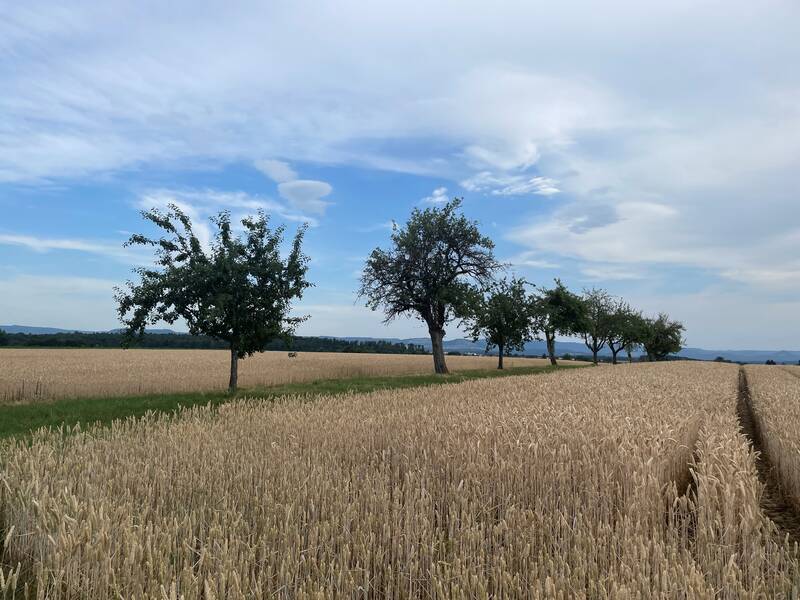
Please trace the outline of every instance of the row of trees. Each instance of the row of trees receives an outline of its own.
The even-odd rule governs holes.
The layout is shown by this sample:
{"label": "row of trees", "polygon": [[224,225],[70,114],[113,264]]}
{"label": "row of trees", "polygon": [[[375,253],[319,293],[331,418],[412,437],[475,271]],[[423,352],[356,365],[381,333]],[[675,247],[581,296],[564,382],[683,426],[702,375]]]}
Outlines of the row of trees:
{"label": "row of trees", "polygon": [[[406,314],[426,322],[431,339],[435,372],[447,373],[443,344],[446,325],[457,319],[470,328],[475,338],[483,337],[500,351],[500,367],[505,353],[543,335],[551,360],[555,364],[555,340],[558,335],[581,335],[594,356],[607,344],[615,359],[620,350],[643,346],[652,360],[680,349],[682,325],[663,316],[648,320],[602,290],[590,290],[578,297],[557,280],[555,287],[528,292],[526,282],[519,279],[496,279],[505,267],[494,258],[494,243],[460,212],[461,200],[455,199],[439,208],[415,209],[405,226],[394,226],[389,249],[376,248],[366,260],[358,293],[373,310],[383,310],[387,321]],[[312,284],[307,280],[308,258],[302,250],[305,227],[296,233],[283,257],[284,227],[271,228],[267,214],[245,217],[235,229],[226,211],[213,218],[217,233],[206,247],[194,232],[189,216],[174,204],[165,211],[155,209],[143,212],[143,217],[162,232],[160,238],[134,234],[126,244],[153,248],[156,265],[135,269],[138,279],[116,290],[119,317],[123,324],[126,343],[144,335],[146,326],[183,320],[192,335],[204,335],[222,341],[230,349],[230,390],[237,389],[239,359],[264,350],[273,340],[292,338],[296,327],[308,317],[294,315],[292,305]]]}
{"label": "row of trees", "polygon": [[544,339],[551,364],[556,365],[555,339],[558,335],[582,338],[597,365],[599,352],[607,347],[612,355],[612,363],[617,365],[619,353],[626,351],[628,362],[632,362],[632,353],[644,348],[648,360],[663,360],[670,354],[681,351],[684,326],[663,313],[654,318],[646,317],[623,300],[612,296],[606,290],[591,288],[578,295],[568,290],[560,280],[556,279],[553,288],[537,288],[518,278],[500,280],[477,297],[464,319],[474,340],[486,339],[487,350],[498,348],[498,368],[503,369],[503,354],[515,351],[524,351],[525,344],[531,341]]}
{"label": "row of trees", "polygon": [[477,223],[469,220],[459,211],[461,200],[455,199],[440,208],[415,209],[405,227],[395,224],[389,249],[375,248],[368,258],[362,275],[360,293],[372,310],[383,310],[387,322],[402,315],[415,317],[426,323],[431,339],[434,366],[436,373],[447,373],[443,344],[446,325],[457,320],[467,327],[475,340],[486,339],[488,350],[497,347],[499,356],[498,368],[503,368],[503,357],[508,351],[522,350],[526,342],[544,338],[551,363],[556,364],[555,341],[557,336],[581,336],[597,364],[599,352],[608,346],[616,365],[619,352],[626,350],[629,358],[637,348],[644,348],[649,360],[659,360],[681,349],[684,326],[663,313],[655,318],[646,318],[623,300],[614,298],[604,290],[593,288],[577,296],[556,279],[554,287],[528,290],[529,283],[519,278],[496,279],[505,267],[494,258],[494,243],[479,231]]}

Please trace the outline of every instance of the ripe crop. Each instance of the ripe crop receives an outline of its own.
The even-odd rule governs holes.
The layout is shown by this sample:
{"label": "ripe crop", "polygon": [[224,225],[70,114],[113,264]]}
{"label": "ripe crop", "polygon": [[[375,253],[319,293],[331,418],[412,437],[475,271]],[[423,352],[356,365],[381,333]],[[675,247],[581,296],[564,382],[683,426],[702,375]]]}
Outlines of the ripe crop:
{"label": "ripe crop", "polygon": [[729,365],[674,363],[587,369],[438,386],[269,404],[252,399],[213,408],[186,409],[176,420],[156,415],[81,432],[38,432],[31,443],[11,442],[3,451],[0,511],[7,538],[1,562],[30,584],[30,595],[40,598],[490,598],[758,598],[788,595],[799,582],[796,552],[781,540],[759,508],[760,488],[752,452],[736,421],[737,368]]}
{"label": "ripe crop", "polygon": [[[0,403],[79,397],[123,396],[156,393],[212,391],[224,389],[228,379],[229,352],[220,350],[108,350],[0,349]],[[264,352],[241,361],[239,381],[243,387],[264,386],[338,378],[429,373],[431,369],[431,357],[424,355],[373,355],[334,353],[300,353],[295,357],[289,357],[287,352]],[[490,369],[496,366],[496,357],[450,356],[447,361],[453,370]],[[513,358],[506,361],[508,367],[544,365],[550,363],[540,359]]]}

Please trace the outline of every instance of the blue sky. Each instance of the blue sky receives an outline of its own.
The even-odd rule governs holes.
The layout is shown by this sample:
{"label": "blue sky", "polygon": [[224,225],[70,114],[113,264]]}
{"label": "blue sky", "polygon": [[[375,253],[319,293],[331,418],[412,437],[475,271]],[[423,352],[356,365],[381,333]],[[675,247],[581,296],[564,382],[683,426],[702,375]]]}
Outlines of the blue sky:
{"label": "blue sky", "polygon": [[415,206],[432,206],[451,196],[464,196],[464,209],[496,242],[498,256],[531,281],[546,284],[558,275],[574,288],[601,285],[650,313],[664,310],[686,323],[688,344],[716,348],[796,348],[800,284],[800,72],[800,7],[795,1],[737,1],[609,2],[567,1],[559,3],[407,2],[297,2],[209,3],[5,3],[0,16],[0,322],[100,330],[117,326],[111,292],[145,256],[121,248],[130,232],[141,230],[140,209],[177,201],[201,221],[222,208],[240,216],[261,207],[291,228],[307,220],[312,279],[316,284],[297,309],[312,316],[302,334],[424,336],[420,323],[404,319],[387,326],[355,300],[359,271],[370,249],[387,242],[391,219],[403,221]]}

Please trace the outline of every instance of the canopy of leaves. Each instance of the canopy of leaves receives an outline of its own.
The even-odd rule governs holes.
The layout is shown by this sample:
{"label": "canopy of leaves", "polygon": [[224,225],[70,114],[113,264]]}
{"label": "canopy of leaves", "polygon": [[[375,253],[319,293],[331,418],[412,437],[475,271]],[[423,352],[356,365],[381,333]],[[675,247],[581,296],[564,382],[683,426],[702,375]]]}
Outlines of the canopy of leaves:
{"label": "canopy of leaves", "polygon": [[656,319],[645,319],[645,328],[642,343],[650,360],[663,360],[670,354],[678,353],[684,345],[683,334],[685,329],[682,323],[670,320],[667,314],[661,313]]}
{"label": "canopy of leaves", "polygon": [[632,351],[642,343],[645,334],[646,324],[640,312],[636,311],[624,300],[618,299],[612,306],[608,336],[608,346],[615,352],[624,349]]}
{"label": "canopy of leaves", "polygon": [[152,268],[136,268],[140,281],[136,283],[129,281],[125,290],[117,289],[118,313],[126,328],[126,336],[143,335],[145,327],[163,321],[171,323],[183,318],[192,334],[204,334],[227,342],[240,358],[262,350],[271,339],[290,336],[304,317],[290,317],[292,299],[299,299],[311,284],[306,281],[308,259],[301,250],[305,227],[297,232],[286,259],[281,257],[284,228],[270,229],[268,217],[263,213],[242,219],[242,235],[234,236],[229,213],[223,212],[212,219],[217,230],[209,248],[205,249],[194,232],[189,218],[177,205],[170,205],[166,213],[155,209],[143,212],[143,217],[165,232],[163,237],[154,239],[138,234],[131,237],[127,245],[140,245],[156,248],[156,265]]}
{"label": "canopy of leaves", "polygon": [[486,339],[487,351],[499,346],[506,351],[523,351],[525,343],[537,337],[534,325],[533,303],[526,292],[524,280],[513,278],[509,281],[505,279],[493,285],[484,296],[480,297],[471,312],[469,332],[473,340]]}
{"label": "canopy of leaves", "polygon": [[585,318],[585,307],[578,296],[569,290],[559,279],[554,279],[555,286],[549,289],[540,288],[533,301],[533,308],[537,321],[537,328],[550,334],[573,335],[579,332]]}
{"label": "canopy of leaves", "polygon": [[477,223],[469,220],[459,212],[461,200],[455,199],[440,208],[415,209],[405,227],[395,226],[391,237],[392,247],[387,250],[375,248],[368,258],[362,275],[360,293],[372,310],[383,309],[388,322],[398,316],[410,314],[426,322],[431,330],[440,329],[453,318],[465,316],[477,293],[489,285],[492,274],[501,266],[494,258],[492,241],[480,233]]}

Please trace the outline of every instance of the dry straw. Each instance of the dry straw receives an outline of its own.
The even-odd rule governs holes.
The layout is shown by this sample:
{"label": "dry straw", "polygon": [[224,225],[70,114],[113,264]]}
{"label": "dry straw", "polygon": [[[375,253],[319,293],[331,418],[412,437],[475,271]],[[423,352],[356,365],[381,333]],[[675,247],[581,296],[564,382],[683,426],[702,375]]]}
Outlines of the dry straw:
{"label": "dry straw", "polygon": [[29,594],[38,598],[230,598],[757,598],[790,596],[798,581],[796,554],[775,541],[774,527],[759,511],[760,486],[747,440],[739,431],[735,413],[737,369],[728,365],[684,363],[589,369],[437,387],[325,398],[309,403],[291,399],[272,405],[252,399],[213,409],[187,409],[177,421],[155,416],[70,435],[40,432],[30,445],[15,442],[4,451],[2,513],[9,534],[2,561],[29,584]]}
{"label": "dry straw", "polygon": [[761,366],[747,366],[746,371],[752,397],[753,416],[762,438],[763,450],[774,469],[779,484],[783,493],[796,509],[800,509],[800,367]]}

